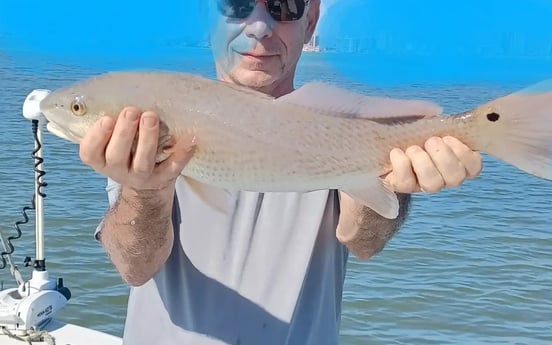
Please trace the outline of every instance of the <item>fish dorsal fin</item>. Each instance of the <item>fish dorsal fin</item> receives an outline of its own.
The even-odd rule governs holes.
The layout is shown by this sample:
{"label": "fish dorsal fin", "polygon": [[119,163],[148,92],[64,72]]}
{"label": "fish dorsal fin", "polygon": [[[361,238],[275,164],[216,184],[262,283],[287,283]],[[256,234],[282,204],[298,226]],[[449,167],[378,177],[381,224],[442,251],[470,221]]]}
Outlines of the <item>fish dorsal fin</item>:
{"label": "fish dorsal fin", "polygon": [[409,120],[411,121],[421,117],[439,116],[442,112],[442,108],[437,104],[429,101],[400,99],[387,97],[369,96],[356,93],[322,82],[309,82],[294,91],[275,100],[277,102],[283,102],[297,105],[316,110],[324,114],[343,117],[364,118],[386,123],[388,119],[393,118],[395,122],[403,122],[399,119]]}

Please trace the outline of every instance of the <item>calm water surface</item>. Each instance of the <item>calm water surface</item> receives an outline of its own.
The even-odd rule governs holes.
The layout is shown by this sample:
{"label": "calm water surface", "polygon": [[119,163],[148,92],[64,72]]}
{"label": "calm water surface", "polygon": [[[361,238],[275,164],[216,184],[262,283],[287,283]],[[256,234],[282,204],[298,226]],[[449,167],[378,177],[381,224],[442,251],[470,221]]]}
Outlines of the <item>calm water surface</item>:
{"label": "calm water surface", "polygon": [[[380,255],[365,263],[351,258],[345,285],[341,339],[344,345],[369,344],[552,344],[552,183],[526,175],[486,156],[484,172],[479,179],[468,182],[460,188],[429,196],[416,195],[411,215],[406,224]],[[63,277],[73,296],[68,306],[59,316],[63,320],[118,335],[122,334],[128,290],[91,235],[107,207],[104,179],[79,162],[76,146],[48,134],[44,136],[46,181],[46,251],[48,267],[52,275]],[[21,218],[21,207],[30,204],[33,191],[33,178],[31,153],[33,146],[30,123],[21,116],[21,105],[26,95],[34,88],[51,89],[98,72],[122,68],[158,68],[188,71],[214,77],[209,52],[198,50],[175,59],[132,61],[96,61],[92,64],[64,64],[39,57],[15,57],[0,54],[0,226],[6,233],[13,233],[13,223]],[[373,94],[432,99],[442,104],[447,112],[460,111],[523,86],[519,82],[473,83],[469,85],[422,84],[382,89],[371,88],[343,78],[326,65],[333,57],[307,53],[301,62],[299,82],[314,79],[332,81],[342,86]],[[34,256],[34,228],[30,225],[23,227],[23,238],[15,241],[15,262],[21,263],[25,255]],[[0,277],[9,286],[11,279],[7,270],[1,270]],[[22,268],[27,277],[31,270]]]}

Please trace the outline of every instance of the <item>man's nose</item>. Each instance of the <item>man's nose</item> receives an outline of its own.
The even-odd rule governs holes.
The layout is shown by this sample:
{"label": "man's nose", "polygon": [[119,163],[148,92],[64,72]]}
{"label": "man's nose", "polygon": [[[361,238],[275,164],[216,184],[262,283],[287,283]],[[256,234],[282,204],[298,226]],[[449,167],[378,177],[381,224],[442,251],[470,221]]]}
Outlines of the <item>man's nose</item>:
{"label": "man's nose", "polygon": [[276,24],[276,22],[270,15],[264,1],[257,1],[256,5],[253,11],[250,15],[246,20],[246,27],[244,31],[247,36],[259,40],[266,38],[271,36],[273,29]]}

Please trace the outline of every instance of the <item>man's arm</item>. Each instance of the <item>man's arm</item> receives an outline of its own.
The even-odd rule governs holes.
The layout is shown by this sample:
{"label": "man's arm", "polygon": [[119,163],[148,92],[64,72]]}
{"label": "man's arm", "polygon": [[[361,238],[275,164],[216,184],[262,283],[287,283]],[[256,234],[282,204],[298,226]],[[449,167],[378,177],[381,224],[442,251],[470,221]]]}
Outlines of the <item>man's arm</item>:
{"label": "man's arm", "polygon": [[348,248],[351,253],[361,260],[366,260],[377,254],[384,248],[386,244],[401,227],[405,220],[409,209],[410,201],[410,194],[397,194],[400,206],[399,211],[399,216],[395,219],[388,219],[378,214],[371,209],[357,203],[345,193],[341,193],[341,211],[338,225],[336,233],[337,239]]}
{"label": "man's arm", "polygon": [[141,285],[148,281],[162,266],[169,256],[173,244],[172,211],[175,189],[175,181],[193,154],[193,143],[187,138],[181,138],[175,145],[175,153],[158,165],[155,161],[159,134],[159,117],[153,112],[142,112],[138,109],[129,107],[122,111],[116,122],[108,116],[98,120],[80,143],[80,157],[83,162],[121,186],[116,200],[110,200],[110,208],[103,220],[98,235],[105,250],[124,280],[131,285]]}
{"label": "man's arm", "polygon": [[103,220],[98,237],[112,262],[119,272],[122,278],[130,285],[139,286],[148,281],[154,274],[160,270],[170,254],[174,239],[172,220],[172,214],[174,187],[158,191],[137,191],[123,187],[114,206],[109,210]]}

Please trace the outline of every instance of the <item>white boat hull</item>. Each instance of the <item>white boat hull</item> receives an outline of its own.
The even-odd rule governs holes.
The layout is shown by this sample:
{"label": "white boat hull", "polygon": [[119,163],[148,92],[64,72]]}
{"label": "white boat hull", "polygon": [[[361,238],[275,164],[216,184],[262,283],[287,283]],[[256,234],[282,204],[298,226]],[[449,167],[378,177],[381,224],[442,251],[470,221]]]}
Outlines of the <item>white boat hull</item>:
{"label": "white boat hull", "polygon": [[[122,339],[118,337],[105,333],[94,330],[71,324],[64,323],[58,320],[51,320],[43,329],[47,334],[55,339],[55,344],[70,345],[122,345]],[[8,336],[1,333],[0,330],[0,345],[23,345],[28,343]],[[33,341],[32,345],[49,344],[47,341]]]}

